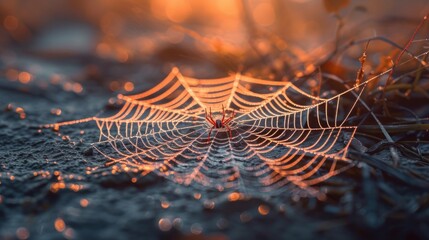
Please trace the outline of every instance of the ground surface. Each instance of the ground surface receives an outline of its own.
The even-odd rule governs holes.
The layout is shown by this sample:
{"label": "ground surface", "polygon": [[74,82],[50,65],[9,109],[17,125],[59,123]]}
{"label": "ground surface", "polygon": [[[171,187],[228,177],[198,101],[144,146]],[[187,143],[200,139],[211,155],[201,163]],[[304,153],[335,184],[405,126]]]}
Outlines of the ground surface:
{"label": "ground surface", "polygon": [[[326,185],[334,188],[324,203],[314,199],[293,199],[289,193],[263,198],[253,198],[232,202],[228,200],[228,193],[208,193],[203,190],[179,185],[152,174],[132,182],[132,176],[123,173],[112,175],[106,167],[99,170],[108,174],[85,174],[89,167],[102,166],[106,158],[91,150],[90,143],[97,141],[98,131],[94,122],[71,127],[59,133],[48,129],[39,130],[39,125],[58,121],[93,116],[102,110],[109,111],[107,101],[113,94],[95,82],[87,84],[81,93],[65,91],[59,84],[40,84],[44,79],[26,84],[8,81],[4,77],[1,81],[0,102],[4,109],[0,115],[1,146],[0,227],[1,239],[14,239],[28,233],[32,239],[56,239],[60,238],[87,239],[91,238],[108,239],[127,239],[141,237],[148,239],[165,239],[174,238],[197,239],[288,238],[302,239],[317,238],[336,239],[369,237],[380,238],[401,238],[410,237],[423,238],[428,232],[428,192],[420,187],[413,186],[369,167],[357,167],[333,179]],[[162,70],[152,66],[139,67],[147,79],[155,79]],[[48,65],[60,68],[65,65],[79,70],[79,64],[57,62]],[[259,214],[258,209],[261,205],[270,209],[267,215]],[[23,108],[26,114],[25,119],[20,119],[20,114],[15,111],[17,107]],[[61,108],[62,112],[60,116],[51,113],[52,108]],[[382,151],[377,154],[388,158],[388,153]],[[152,83],[142,83],[139,87],[149,87]],[[131,72],[133,65],[121,68]],[[58,225],[58,221],[63,221],[64,225]],[[8,104],[14,104],[8,111]],[[61,134],[70,138],[65,138],[56,134]],[[421,149],[427,151],[427,146]],[[83,135],[78,132],[84,130]]]}

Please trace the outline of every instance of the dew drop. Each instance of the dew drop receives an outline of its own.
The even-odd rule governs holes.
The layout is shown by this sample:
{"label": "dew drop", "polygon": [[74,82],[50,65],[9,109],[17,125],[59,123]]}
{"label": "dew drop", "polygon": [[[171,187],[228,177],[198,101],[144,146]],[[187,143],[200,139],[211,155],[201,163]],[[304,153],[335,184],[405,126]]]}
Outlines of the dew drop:
{"label": "dew drop", "polygon": [[258,211],[259,213],[264,216],[269,214],[270,210],[270,208],[266,205],[261,204],[260,206],[259,204]]}
{"label": "dew drop", "polygon": [[159,227],[161,231],[167,231],[171,230],[172,226],[172,225],[171,221],[167,218],[161,218],[158,223]]}
{"label": "dew drop", "polygon": [[54,225],[55,229],[59,232],[63,232],[64,231],[66,226],[64,221],[62,220],[64,219],[58,218],[57,218],[54,223]]}
{"label": "dew drop", "polygon": [[235,201],[236,201],[240,199],[240,193],[234,192],[230,194],[229,193],[228,200],[232,202]]}
{"label": "dew drop", "polygon": [[66,135],[63,135],[62,138],[63,141],[69,142],[70,141],[70,137]]}
{"label": "dew drop", "polygon": [[165,209],[169,208],[170,204],[168,201],[161,201],[161,207]]}
{"label": "dew drop", "polygon": [[89,205],[89,201],[86,199],[84,198],[80,200],[80,203],[81,207],[85,208]]}
{"label": "dew drop", "polygon": [[21,227],[16,230],[16,235],[18,239],[28,239],[30,237],[30,233],[29,232],[25,227]]}
{"label": "dew drop", "polygon": [[193,195],[195,199],[199,200],[200,199],[201,199],[202,194],[200,193],[194,193],[194,195]]}
{"label": "dew drop", "polygon": [[51,109],[50,113],[53,115],[60,116],[62,112],[62,110],[58,108],[55,108]]}

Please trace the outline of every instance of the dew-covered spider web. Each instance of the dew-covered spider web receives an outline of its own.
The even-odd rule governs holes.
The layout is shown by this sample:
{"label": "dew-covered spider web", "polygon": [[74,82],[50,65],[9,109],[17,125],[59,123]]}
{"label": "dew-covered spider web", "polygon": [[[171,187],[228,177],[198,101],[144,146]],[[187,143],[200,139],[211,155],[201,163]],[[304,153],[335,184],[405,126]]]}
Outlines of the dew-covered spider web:
{"label": "dew-covered spider web", "polygon": [[[175,67],[166,78],[150,90],[130,96],[118,95],[124,102],[123,107],[112,117],[97,117],[55,124],[55,127],[89,121],[95,121],[99,129],[99,141],[92,145],[107,159],[107,165],[123,171],[144,175],[153,172],[181,184],[194,185],[221,190],[231,189],[245,193],[252,192],[271,192],[283,189],[287,186],[297,186],[301,189],[313,189],[311,186],[319,183],[351,167],[353,163],[347,157],[347,151],[357,127],[347,125],[347,120],[357,102],[363,87],[358,91],[354,88],[328,99],[322,98],[308,94],[290,82],[273,81],[253,78],[237,74],[218,79],[199,79],[184,77]],[[206,112],[211,109],[214,120],[222,118],[222,106],[227,119],[235,111],[235,117],[228,125],[231,129],[231,137],[225,127],[213,129],[210,140],[208,134],[213,125],[205,119]]]}

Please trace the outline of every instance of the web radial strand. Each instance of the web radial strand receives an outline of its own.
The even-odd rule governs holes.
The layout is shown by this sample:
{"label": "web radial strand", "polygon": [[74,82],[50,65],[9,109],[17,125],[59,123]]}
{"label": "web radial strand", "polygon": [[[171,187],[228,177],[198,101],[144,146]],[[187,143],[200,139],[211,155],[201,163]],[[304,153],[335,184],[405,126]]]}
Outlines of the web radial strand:
{"label": "web radial strand", "polygon": [[[144,175],[152,172],[181,184],[201,186],[221,190],[232,189],[243,193],[274,192],[287,186],[295,186],[306,189],[339,173],[352,164],[346,157],[347,149],[356,130],[355,126],[346,126],[346,121],[357,102],[344,93],[330,98],[315,97],[298,88],[289,82],[282,82],[258,79],[237,74],[218,79],[200,79],[184,77],[175,67],[165,79],[148,91],[128,96],[119,96],[125,103],[117,113],[105,118],[93,117],[100,131],[99,141],[93,145],[107,160],[107,166],[117,165],[122,171],[140,172]],[[204,118],[211,113],[214,120],[227,119],[233,116],[233,111],[237,114],[227,125],[231,130],[231,136],[226,126],[216,128]],[[342,138],[344,130],[352,133],[348,139]]]}

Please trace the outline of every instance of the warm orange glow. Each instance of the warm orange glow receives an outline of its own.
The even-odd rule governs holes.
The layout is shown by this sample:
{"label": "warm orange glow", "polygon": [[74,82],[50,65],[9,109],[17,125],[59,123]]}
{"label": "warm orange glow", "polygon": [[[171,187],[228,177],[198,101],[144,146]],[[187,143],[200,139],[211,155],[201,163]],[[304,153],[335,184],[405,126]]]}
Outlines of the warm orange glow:
{"label": "warm orange glow", "polygon": [[[3,149],[0,162],[0,239],[47,239],[126,238],[196,240],[203,239],[280,238],[311,238],[369,236],[404,236],[417,237],[428,235],[429,195],[424,189],[429,180],[428,161],[429,106],[424,103],[429,96],[429,19],[407,45],[407,36],[417,23],[418,15],[429,11],[429,0],[394,1],[324,0],[106,0],[85,1],[79,0],[4,0],[0,5],[0,91],[3,111],[0,122]],[[367,62],[359,59],[366,41],[369,45]],[[355,74],[361,66],[362,74]]]}
{"label": "warm orange glow", "polygon": [[217,9],[223,13],[231,16],[235,16],[239,14],[239,9],[237,5],[237,1],[235,0],[217,0],[212,3],[217,5]]}
{"label": "warm orange glow", "polygon": [[118,91],[120,88],[120,83],[117,81],[112,81],[111,83],[110,81],[109,87],[111,91]]}
{"label": "warm orange glow", "polygon": [[63,182],[58,182],[56,183],[52,183],[50,187],[51,192],[54,192],[55,193],[62,189],[65,189],[66,187],[65,183]]}
{"label": "warm orange glow", "polygon": [[54,115],[60,116],[62,112],[62,110],[58,108],[55,108],[51,109],[51,114]]}
{"label": "warm orange glow", "polygon": [[253,16],[256,23],[262,26],[269,26],[273,24],[275,20],[275,13],[272,5],[268,2],[262,2],[258,4],[257,4],[255,8],[253,10]]}
{"label": "warm orange glow", "polygon": [[73,92],[77,93],[81,93],[83,90],[83,88],[81,84],[79,83],[74,83],[73,86]]}
{"label": "warm orange glow", "polygon": [[89,205],[89,201],[86,199],[84,198],[80,200],[80,203],[81,207],[85,208]]}
{"label": "warm orange glow", "polygon": [[15,69],[8,69],[6,72],[6,77],[11,81],[15,81],[19,78],[18,77],[19,72]]}
{"label": "warm orange glow", "polygon": [[19,81],[24,84],[26,84],[30,82],[31,81],[31,77],[32,77],[30,73],[26,72],[20,72],[18,76]]}
{"label": "warm orange glow", "polygon": [[161,201],[161,207],[165,209],[168,208],[169,208],[170,204],[169,202],[165,201]]}
{"label": "warm orange glow", "polygon": [[128,61],[129,57],[129,53],[124,49],[120,48],[119,50],[118,48],[116,55],[117,53],[117,57],[118,61],[123,63]]}
{"label": "warm orange glow", "polygon": [[52,126],[52,130],[55,131],[57,131],[58,132],[60,128],[61,127],[57,124],[55,124]]}
{"label": "warm orange glow", "polygon": [[231,201],[236,201],[240,199],[240,193],[234,192],[232,193],[228,196],[228,200]]}
{"label": "warm orange glow", "polygon": [[16,230],[16,237],[21,240],[24,240],[29,238],[30,237],[30,233],[29,232],[26,228],[22,227],[21,227]]}
{"label": "warm orange glow", "polygon": [[72,91],[73,87],[73,84],[70,82],[65,82],[63,86],[63,89],[66,91]]}
{"label": "warm orange glow", "polygon": [[22,107],[18,107],[15,109],[16,113],[21,114],[19,113],[24,113],[24,109]]}
{"label": "warm orange glow", "polygon": [[198,200],[201,199],[201,195],[202,197],[201,193],[194,193],[194,198]]}
{"label": "warm orange glow", "polygon": [[185,21],[188,18],[192,11],[192,8],[188,0],[166,0],[165,9],[165,14],[169,20],[170,20],[177,23],[181,23]]}
{"label": "warm orange glow", "polygon": [[158,225],[161,231],[169,231],[172,227],[172,223],[171,223],[170,219],[166,218],[161,218],[158,223]]}
{"label": "warm orange glow", "polygon": [[61,76],[57,74],[54,74],[52,75],[50,80],[51,84],[56,85],[58,85],[61,81],[62,80]]}
{"label": "warm orange glow", "polygon": [[78,184],[70,184],[69,187],[69,189],[75,192],[77,192],[81,190],[83,186]]}
{"label": "warm orange glow", "polygon": [[101,30],[105,33],[110,36],[115,36],[119,34],[121,29],[120,30],[121,24],[121,16],[113,12],[108,12],[102,16],[99,23],[100,25]]}
{"label": "warm orange glow", "polygon": [[166,32],[167,39],[170,43],[175,44],[177,44],[183,41],[185,34],[183,32],[179,31],[175,28],[173,27],[169,27]]}
{"label": "warm orange glow", "polygon": [[126,82],[124,85],[124,90],[129,92],[134,90],[134,84],[131,82]]}
{"label": "warm orange glow", "polygon": [[18,28],[19,24],[19,20],[14,16],[7,16],[4,20],[3,24],[4,28],[10,31],[16,30]]}
{"label": "warm orange glow", "polygon": [[350,1],[351,0],[324,0],[323,2],[326,10],[329,12],[337,12],[341,9],[349,5]]}
{"label": "warm orange glow", "polygon": [[269,214],[270,210],[270,208],[266,205],[259,205],[258,210],[258,211],[261,215],[265,215]]}
{"label": "warm orange glow", "polygon": [[110,54],[111,50],[110,46],[108,44],[104,43],[99,43],[96,48],[96,50],[97,54],[101,57],[106,57]]}
{"label": "warm orange glow", "polygon": [[54,223],[54,225],[55,229],[59,232],[63,232],[65,230],[66,226],[65,221],[64,223],[63,219],[59,218],[57,218]]}

